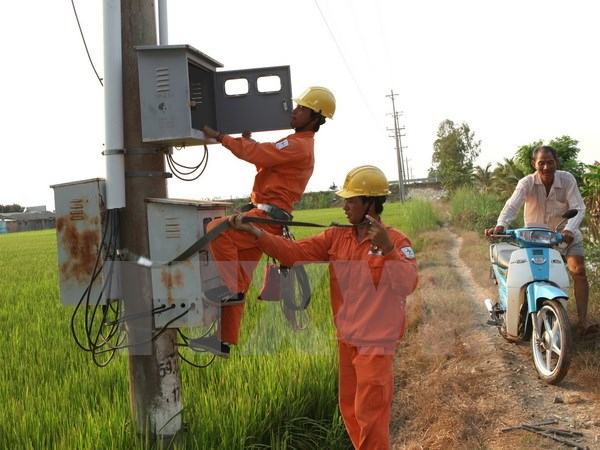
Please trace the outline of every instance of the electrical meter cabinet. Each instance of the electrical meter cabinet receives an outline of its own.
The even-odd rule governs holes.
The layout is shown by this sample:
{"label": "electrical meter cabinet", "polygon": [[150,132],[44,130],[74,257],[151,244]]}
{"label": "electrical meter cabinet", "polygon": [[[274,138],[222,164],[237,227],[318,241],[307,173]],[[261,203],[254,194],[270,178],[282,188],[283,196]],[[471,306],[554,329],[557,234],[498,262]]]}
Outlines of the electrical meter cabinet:
{"label": "electrical meter cabinet", "polygon": [[225,133],[240,133],[244,131],[263,131],[289,129],[292,109],[290,67],[284,66],[217,72],[222,64],[188,45],[167,45],[163,46],[137,46],[140,103],[143,141],[179,146],[186,146],[217,142],[205,138],[202,128],[206,125]]}
{"label": "electrical meter cabinet", "polygon": [[102,242],[108,242],[110,230],[105,227],[106,210],[105,205],[105,180],[97,178],[50,186],[54,189],[58,256],[60,293],[62,303],[66,305],[77,305],[81,300],[91,306],[98,304],[106,304],[108,299],[120,298],[120,289],[116,274],[110,284],[107,280],[110,264],[103,264],[105,257]]}
{"label": "electrical meter cabinet", "polygon": [[212,220],[224,216],[230,203],[187,200],[146,198],[147,207],[148,231],[150,250],[150,257],[153,262],[152,273],[153,306],[157,312],[155,316],[155,328],[167,326],[173,328],[198,326],[203,324],[202,280],[206,280],[217,275],[216,268],[207,250],[200,251],[186,260],[169,265],[168,263],[186,250],[206,233],[207,224]]}

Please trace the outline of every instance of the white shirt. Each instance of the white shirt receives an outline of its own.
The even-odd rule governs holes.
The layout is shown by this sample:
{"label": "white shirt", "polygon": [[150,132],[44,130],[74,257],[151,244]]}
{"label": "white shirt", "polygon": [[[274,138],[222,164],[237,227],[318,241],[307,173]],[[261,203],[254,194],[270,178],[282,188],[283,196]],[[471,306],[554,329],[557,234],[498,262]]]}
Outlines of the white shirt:
{"label": "white shirt", "polygon": [[572,232],[575,237],[575,242],[583,240],[579,228],[585,214],[585,206],[574,176],[568,172],[557,170],[554,175],[554,180],[548,195],[545,187],[537,173],[530,174],[520,179],[512,195],[507,201],[499,216],[497,226],[507,227],[516,217],[522,204],[525,203],[524,214],[525,227],[543,227],[553,229],[563,220],[561,216],[569,209],[577,209],[579,213],[568,221],[564,229]]}

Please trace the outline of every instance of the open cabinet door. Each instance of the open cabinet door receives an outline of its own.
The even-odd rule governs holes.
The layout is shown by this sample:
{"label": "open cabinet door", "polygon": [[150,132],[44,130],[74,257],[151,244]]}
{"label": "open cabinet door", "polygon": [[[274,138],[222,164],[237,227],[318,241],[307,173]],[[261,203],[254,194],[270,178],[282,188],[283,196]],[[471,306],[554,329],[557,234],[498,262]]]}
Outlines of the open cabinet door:
{"label": "open cabinet door", "polygon": [[266,131],[286,129],[290,129],[291,114],[293,107],[291,97],[290,66],[274,67],[217,72],[215,83],[215,98],[217,129],[224,133],[240,133],[246,130],[251,131]]}

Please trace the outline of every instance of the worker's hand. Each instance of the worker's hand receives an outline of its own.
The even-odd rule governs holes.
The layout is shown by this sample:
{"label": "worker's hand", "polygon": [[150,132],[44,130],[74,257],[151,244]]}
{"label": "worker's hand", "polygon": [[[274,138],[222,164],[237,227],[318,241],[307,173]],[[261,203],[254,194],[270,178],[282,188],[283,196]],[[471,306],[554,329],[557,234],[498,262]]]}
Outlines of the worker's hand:
{"label": "worker's hand", "polygon": [[370,223],[368,232],[367,236],[375,246],[382,250],[383,253],[386,254],[393,250],[393,244],[390,239],[388,232],[382,224],[372,217],[368,215],[365,216]]}
{"label": "worker's hand", "polygon": [[564,242],[568,245],[570,245],[573,241],[575,237],[573,233],[570,231],[566,230],[562,230],[561,233],[561,234],[563,238],[563,242]]}
{"label": "worker's hand", "polygon": [[213,129],[208,126],[204,126],[203,129],[204,134],[208,137],[211,138],[215,139],[220,142],[221,141],[219,138],[221,135],[222,137],[221,133],[216,130]]}
{"label": "worker's hand", "polygon": [[242,137],[246,139],[251,140],[253,142],[257,142],[253,139],[252,138],[252,132],[248,130],[244,130],[242,134]]}
{"label": "worker's hand", "polygon": [[492,227],[485,230],[485,235],[489,237],[489,236],[494,235],[500,235],[505,233],[505,228],[502,226],[494,226],[496,227]]}
{"label": "worker's hand", "polygon": [[253,234],[257,237],[261,236],[263,232],[258,228],[251,224],[242,222],[243,214],[237,214],[229,217],[229,222],[233,228],[240,231],[244,231]]}

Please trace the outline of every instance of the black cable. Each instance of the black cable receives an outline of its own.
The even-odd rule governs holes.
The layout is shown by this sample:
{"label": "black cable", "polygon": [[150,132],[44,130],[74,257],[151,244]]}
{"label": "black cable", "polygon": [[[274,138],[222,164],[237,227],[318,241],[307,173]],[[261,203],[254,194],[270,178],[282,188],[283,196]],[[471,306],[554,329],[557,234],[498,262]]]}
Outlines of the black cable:
{"label": "black cable", "polygon": [[84,346],[79,339],[79,338],[75,329],[75,319],[79,310],[82,305],[84,300],[86,300],[85,327],[83,328],[87,331],[87,319],[88,317],[87,308],[92,287],[95,281],[101,272],[102,267],[98,268],[99,263],[102,251],[102,247],[105,240],[108,227],[108,218],[106,218],[103,229],[101,243],[98,249],[95,262],[90,281],[77,304],[71,318],[71,332],[76,344],[83,350],[88,352],[92,350],[90,341],[88,335],[88,347]]}
{"label": "black cable", "polygon": [[[110,259],[110,264],[107,276],[98,297],[92,319],[93,322],[96,310],[100,301],[104,296],[107,300],[107,304],[101,306],[103,312],[102,317],[94,343],[94,349],[99,348],[108,343],[116,333],[121,334],[118,324],[119,320],[111,321],[107,321],[109,310],[113,312],[116,319],[120,317],[120,302],[111,302],[112,283],[117,244],[119,240],[118,219],[118,210],[109,211],[109,220],[112,226],[111,237],[108,242],[108,246],[105,250],[104,264]],[[106,337],[103,332],[104,325],[108,325],[111,327]],[[117,310],[113,309],[112,303],[117,303]],[[98,345],[98,340],[101,336],[103,339],[100,345]],[[104,292],[108,286],[108,290],[105,296]],[[92,325],[90,323],[90,330]]]}
{"label": "black cable", "polygon": [[192,362],[182,355],[182,353],[178,350],[177,352],[179,357],[185,362],[190,365],[196,368],[206,368],[211,365],[214,361],[216,357],[216,356],[217,355],[213,354],[210,360],[205,364],[197,364]]}
{"label": "black cable", "polygon": [[148,340],[133,344],[129,344],[121,346],[116,346],[106,350],[102,350],[96,353],[105,353],[111,351],[132,347],[140,345],[147,344],[155,340],[167,330],[169,325],[184,316],[192,309],[193,305],[192,305],[180,314],[176,316],[165,324],[163,327]]}
{"label": "black cable", "polygon": [[197,166],[189,171],[184,171],[180,169],[175,166],[175,162],[171,156],[169,155],[167,159],[168,164],[172,172],[173,172],[177,175],[185,176],[190,175],[197,171],[199,166]]}
{"label": "black cable", "polygon": [[74,2],[74,0],[71,0],[71,2],[74,13],[80,33],[86,52],[90,63],[99,82],[100,82],[101,86],[103,86],[103,82],[101,77],[99,75],[95,67],[88,49],[87,45],[82,29],[78,16]]}
{"label": "black cable", "polygon": [[207,156],[208,152],[206,147],[202,158],[200,162],[195,166],[187,166],[177,162],[173,157],[173,156],[169,154],[170,160],[171,158],[172,163],[179,167],[181,167],[187,169],[197,170],[200,165],[202,165],[202,164]]}
{"label": "black cable", "polygon": [[[168,165],[172,172],[175,177],[184,181],[194,181],[202,175],[206,169],[208,164],[208,149],[206,145],[204,145],[204,153],[202,158],[198,165],[194,166],[187,166],[179,163],[175,161],[172,155],[167,154],[167,161]],[[199,170],[199,173],[191,178],[185,178],[193,173]],[[188,172],[184,171],[178,168],[179,167],[190,170]]]}
{"label": "black cable", "polygon": [[112,325],[122,323],[128,320],[140,318],[145,316],[159,314],[163,312],[171,309],[175,307],[175,304],[168,307],[166,305],[162,305],[154,308],[150,311],[146,312],[135,313],[123,316],[114,321],[108,322],[106,324]]}
{"label": "black cable", "polygon": [[[197,364],[189,360],[178,350],[177,352],[179,356],[183,361],[192,366],[196,368],[205,368],[211,365],[215,359],[216,355],[213,354],[211,359],[205,364]],[[182,329],[177,329],[178,333],[184,341],[184,344],[177,343],[176,345],[180,347],[189,347],[188,343],[191,338],[187,336],[180,330]],[[207,331],[199,337],[206,337],[215,327],[217,322],[215,319]],[[205,353],[203,350],[201,353]]]}
{"label": "black cable", "polygon": [[217,322],[216,318],[211,324],[207,330],[207,331],[202,334],[199,336],[192,338],[184,334],[181,330],[182,329],[178,329],[178,333],[183,339],[186,345],[190,339],[200,338],[202,337],[206,337],[215,329]]}
{"label": "black cable", "polygon": [[[103,222],[102,233],[90,279],[71,317],[71,331],[77,345],[86,352],[91,352],[92,360],[98,367],[105,367],[111,362],[117,350],[146,343],[144,342],[128,345],[122,345],[125,338],[121,324],[130,318],[149,314],[154,315],[175,308],[175,304],[168,308],[164,305],[153,308],[149,313],[121,316],[122,308],[121,301],[110,302],[115,261],[119,243],[119,221],[118,210],[108,210],[103,215]],[[182,317],[190,311],[192,306],[167,322],[158,332],[154,333],[148,342],[155,340],[168,329],[169,325]],[[108,270],[104,272],[106,276],[96,298],[92,299],[92,290],[97,279],[108,265]],[[85,307],[82,324],[84,336],[80,336],[76,329],[76,321],[82,307]],[[101,359],[99,355],[109,354],[105,359]],[[106,304],[101,304],[103,297],[107,299]],[[117,341],[112,346],[113,339]]]}
{"label": "black cable", "polygon": [[195,169],[191,170],[188,172],[183,171],[177,168],[174,164],[173,158],[169,155],[167,159],[168,164],[173,174],[178,178],[184,181],[193,181],[197,179],[202,175],[206,168],[206,163],[198,174],[191,178],[185,178],[188,176],[193,174],[201,167],[199,166]]}
{"label": "black cable", "polygon": [[[88,341],[90,341],[90,336],[92,333],[94,320],[98,309],[102,300],[103,295],[106,288],[107,284],[112,284],[112,273],[114,258],[110,264],[108,276],[104,280],[95,302],[91,318],[88,318],[87,313],[89,310],[89,296],[91,293],[91,285],[86,301],[86,327],[86,333],[88,336]],[[107,242],[103,239],[99,247],[97,256],[101,256],[104,254],[103,262],[99,270],[102,272],[107,261],[110,255],[110,249],[113,238],[115,232],[113,224],[113,211],[109,209],[106,213],[105,224],[107,229],[110,229]],[[100,331],[102,325],[102,321],[99,328]]]}

